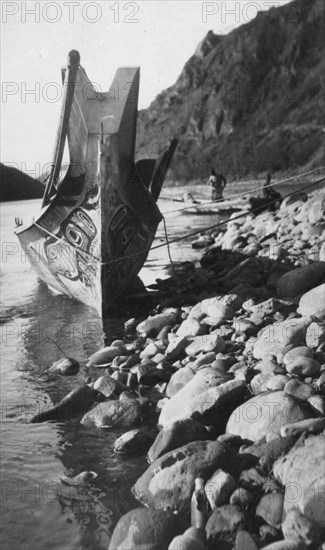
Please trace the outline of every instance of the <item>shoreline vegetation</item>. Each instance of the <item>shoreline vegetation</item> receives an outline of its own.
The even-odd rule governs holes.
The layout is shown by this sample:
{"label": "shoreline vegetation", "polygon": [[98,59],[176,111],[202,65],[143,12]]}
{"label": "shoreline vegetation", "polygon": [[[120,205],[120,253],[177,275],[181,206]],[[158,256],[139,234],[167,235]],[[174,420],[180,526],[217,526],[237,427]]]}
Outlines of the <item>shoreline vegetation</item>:
{"label": "shoreline vegetation", "polygon": [[[122,516],[115,527],[108,549],[157,550],[251,550],[258,549],[323,550],[325,537],[325,487],[324,483],[325,419],[325,198],[323,189],[301,192],[284,199],[279,209],[228,221],[223,227],[207,232],[209,247],[202,243],[202,256],[199,264],[188,262],[177,265],[171,277],[157,280],[154,286],[156,304],[147,318],[132,318],[125,322],[125,336],[91,355],[87,365],[98,369],[98,375],[73,391],[53,408],[33,418],[32,422],[78,418],[89,430],[122,428],[126,432],[115,441],[114,451],[121,456],[146,455],[149,463],[131,490],[139,502],[139,507]],[[79,370],[76,361],[65,358],[53,365],[51,371],[60,375],[74,375]],[[90,482],[97,472],[85,472],[81,479]],[[171,191],[179,196],[180,187]]]}

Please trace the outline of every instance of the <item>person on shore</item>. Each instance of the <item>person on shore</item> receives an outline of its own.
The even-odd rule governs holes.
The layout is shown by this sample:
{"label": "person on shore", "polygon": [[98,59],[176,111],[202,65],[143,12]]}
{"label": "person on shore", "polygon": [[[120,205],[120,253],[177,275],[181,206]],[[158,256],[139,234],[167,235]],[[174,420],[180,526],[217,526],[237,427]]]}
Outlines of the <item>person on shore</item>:
{"label": "person on shore", "polygon": [[282,201],[282,197],[280,193],[273,189],[274,188],[270,185],[271,179],[271,175],[272,174],[268,173],[265,180],[260,189],[259,196],[255,198],[253,196],[250,200],[251,207],[255,213],[259,213],[269,208],[270,210],[275,211],[280,207]]}
{"label": "person on shore", "polygon": [[268,187],[270,186],[272,176],[271,175],[268,171],[265,182],[262,184],[260,196],[262,198],[268,199],[273,190],[272,187]]}
{"label": "person on shore", "polygon": [[224,200],[223,197],[223,191],[225,187],[227,182],[225,177],[221,174],[217,173],[214,169],[211,169],[209,179],[207,183],[208,186],[211,187],[211,201]]}

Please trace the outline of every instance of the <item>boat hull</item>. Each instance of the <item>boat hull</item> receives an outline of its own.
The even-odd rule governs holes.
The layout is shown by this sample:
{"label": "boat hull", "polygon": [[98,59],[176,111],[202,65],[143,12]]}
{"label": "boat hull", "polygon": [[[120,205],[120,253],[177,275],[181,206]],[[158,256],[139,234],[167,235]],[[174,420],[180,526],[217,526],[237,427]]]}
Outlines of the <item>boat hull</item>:
{"label": "boat hull", "polygon": [[[51,288],[96,309],[99,314],[105,314],[117,297],[129,291],[144,263],[162,217],[150,188],[154,183],[155,193],[160,189],[175,147],[171,147],[161,160],[145,159],[135,164],[134,159],[139,81],[139,68],[119,69],[115,75],[113,87],[106,93],[96,92],[83,69],[78,67],[67,131],[70,160],[67,172],[63,180],[47,186],[42,211],[38,217],[30,226],[21,228],[17,234],[26,255],[40,277]],[[116,90],[120,90],[120,96],[116,98]]]}

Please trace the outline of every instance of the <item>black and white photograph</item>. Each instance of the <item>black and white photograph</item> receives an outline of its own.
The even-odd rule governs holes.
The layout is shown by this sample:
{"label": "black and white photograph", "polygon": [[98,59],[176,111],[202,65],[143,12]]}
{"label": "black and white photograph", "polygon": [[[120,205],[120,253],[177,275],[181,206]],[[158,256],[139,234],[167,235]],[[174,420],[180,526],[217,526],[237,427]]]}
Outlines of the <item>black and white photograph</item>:
{"label": "black and white photograph", "polygon": [[0,301],[1,477],[0,550],[325,550],[325,0],[1,0],[1,58],[0,225],[1,247]]}

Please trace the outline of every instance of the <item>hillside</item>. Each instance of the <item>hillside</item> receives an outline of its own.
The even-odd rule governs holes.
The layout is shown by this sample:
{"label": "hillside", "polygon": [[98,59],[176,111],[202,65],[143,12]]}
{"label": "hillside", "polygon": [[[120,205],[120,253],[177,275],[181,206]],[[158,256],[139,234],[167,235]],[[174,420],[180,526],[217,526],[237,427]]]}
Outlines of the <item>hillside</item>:
{"label": "hillside", "polygon": [[172,178],[181,181],[197,179],[204,181],[211,165],[224,172],[231,181],[247,175],[257,175],[269,170],[273,172],[294,169],[298,167],[314,167],[324,163],[324,129],[325,125],[323,104],[324,78],[324,0],[299,0],[290,4],[259,13],[255,19],[226,35],[219,36],[210,31],[184,67],[176,83],[158,95],[148,109],[139,112],[137,151],[140,158],[159,154],[171,137],[179,137],[180,143],[172,167]]}
{"label": "hillside", "polygon": [[40,198],[43,196],[44,190],[44,184],[39,181],[32,178],[25,173],[16,168],[0,163],[0,202],[8,201],[21,200]]}

